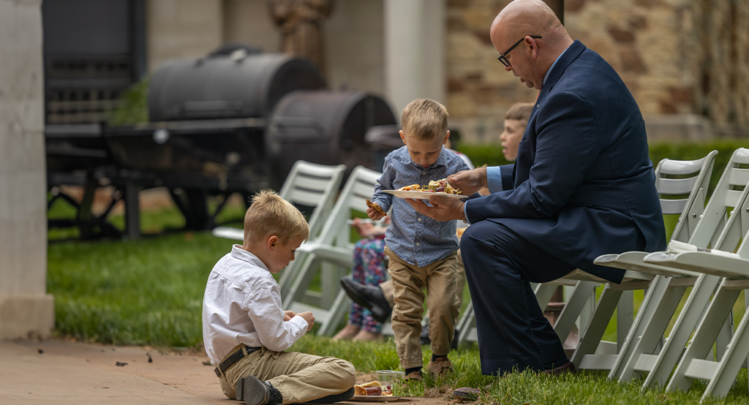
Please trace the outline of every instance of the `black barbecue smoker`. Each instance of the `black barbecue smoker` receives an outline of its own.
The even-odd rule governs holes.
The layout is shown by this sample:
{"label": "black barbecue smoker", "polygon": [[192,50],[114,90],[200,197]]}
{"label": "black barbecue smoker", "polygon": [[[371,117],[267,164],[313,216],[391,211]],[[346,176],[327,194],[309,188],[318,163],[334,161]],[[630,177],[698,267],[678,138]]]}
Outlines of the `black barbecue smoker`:
{"label": "black barbecue smoker", "polygon": [[[89,180],[96,184],[97,176],[118,187],[120,198],[126,201],[126,235],[131,238],[138,238],[139,222],[137,207],[137,190],[160,186],[166,187],[186,220],[186,229],[210,229],[223,204],[210,216],[207,197],[222,195],[224,203],[232,193],[241,193],[246,201],[254,192],[267,187],[279,189],[294,162],[301,159],[320,164],[346,164],[349,171],[358,165],[373,167],[374,162],[364,135],[374,126],[396,124],[396,119],[383,98],[361,92],[328,90],[320,73],[309,61],[287,55],[255,53],[241,50],[215,55],[199,59],[175,60],[165,63],[151,76],[148,94],[149,122],[125,127],[92,126],[86,138],[74,133],[57,130],[55,141],[57,151],[71,145],[77,154],[90,153],[86,160],[59,153],[53,157],[48,142],[48,156],[64,174],[66,161],[78,162],[87,167]],[[47,138],[51,141],[54,134],[48,133]]]}

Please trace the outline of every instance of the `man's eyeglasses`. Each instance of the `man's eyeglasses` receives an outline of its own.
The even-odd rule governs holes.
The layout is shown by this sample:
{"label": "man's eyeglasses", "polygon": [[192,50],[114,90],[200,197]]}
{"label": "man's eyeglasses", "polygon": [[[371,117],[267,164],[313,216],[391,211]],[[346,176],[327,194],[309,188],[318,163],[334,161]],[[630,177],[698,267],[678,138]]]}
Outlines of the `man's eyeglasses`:
{"label": "man's eyeglasses", "polygon": [[[525,37],[524,38],[520,40],[513,45],[506,51],[499,56],[498,59],[505,67],[509,67],[510,65],[509,61],[506,59],[506,55],[512,50],[516,47],[522,42],[524,41]],[[530,35],[531,38],[535,38],[538,39],[542,38],[542,36],[532,35]]]}

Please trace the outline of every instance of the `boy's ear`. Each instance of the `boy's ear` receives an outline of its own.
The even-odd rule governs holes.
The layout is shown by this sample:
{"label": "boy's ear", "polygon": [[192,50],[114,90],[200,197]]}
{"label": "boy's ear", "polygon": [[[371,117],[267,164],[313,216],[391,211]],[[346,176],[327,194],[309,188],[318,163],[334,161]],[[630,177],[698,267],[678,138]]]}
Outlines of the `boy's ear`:
{"label": "boy's ear", "polygon": [[402,139],[403,143],[407,145],[407,143],[406,143],[404,135],[402,130],[399,130],[399,134],[401,139]]}
{"label": "boy's ear", "polygon": [[279,242],[279,238],[275,235],[271,235],[268,240],[267,245],[269,251],[273,252],[277,246]]}
{"label": "boy's ear", "polygon": [[447,142],[450,136],[450,131],[448,130],[447,129],[445,137],[443,141],[443,144]]}

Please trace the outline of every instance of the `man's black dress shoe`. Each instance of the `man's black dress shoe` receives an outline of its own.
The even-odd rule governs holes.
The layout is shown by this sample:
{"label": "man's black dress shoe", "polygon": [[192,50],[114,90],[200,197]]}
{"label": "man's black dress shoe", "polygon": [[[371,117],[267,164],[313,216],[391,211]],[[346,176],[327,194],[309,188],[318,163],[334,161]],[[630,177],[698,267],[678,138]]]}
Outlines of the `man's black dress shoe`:
{"label": "man's black dress shoe", "polygon": [[365,286],[348,277],[344,277],[340,281],[342,287],[349,297],[356,303],[361,306],[370,310],[374,319],[380,322],[384,322],[388,320],[392,314],[392,310],[380,287]]}

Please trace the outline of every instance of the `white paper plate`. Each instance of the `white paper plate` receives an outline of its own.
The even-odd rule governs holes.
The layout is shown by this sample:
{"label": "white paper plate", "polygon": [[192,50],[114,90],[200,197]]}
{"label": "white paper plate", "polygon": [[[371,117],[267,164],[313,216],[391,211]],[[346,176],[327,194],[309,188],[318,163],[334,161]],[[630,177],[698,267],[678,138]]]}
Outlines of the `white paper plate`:
{"label": "white paper plate", "polygon": [[468,196],[457,194],[449,194],[442,192],[434,192],[412,191],[386,190],[383,192],[391,194],[398,198],[407,199],[421,199],[428,200],[432,196],[440,196],[457,199],[464,199],[468,198]]}
{"label": "white paper plate", "polygon": [[398,401],[402,399],[402,397],[394,396],[372,396],[360,395],[356,395],[347,401],[371,402],[387,402]]}

